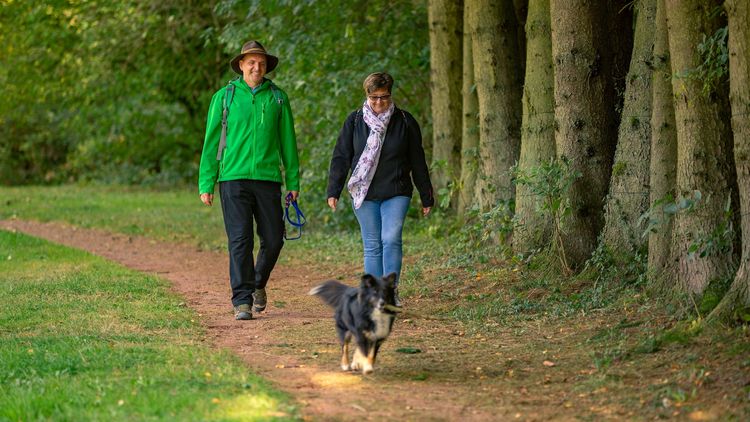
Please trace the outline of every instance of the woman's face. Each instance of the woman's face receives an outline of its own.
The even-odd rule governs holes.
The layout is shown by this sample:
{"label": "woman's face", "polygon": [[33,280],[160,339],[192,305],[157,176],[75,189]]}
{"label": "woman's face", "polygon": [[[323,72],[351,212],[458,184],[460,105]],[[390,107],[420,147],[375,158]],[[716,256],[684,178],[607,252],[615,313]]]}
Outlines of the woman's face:
{"label": "woman's face", "polygon": [[376,114],[380,114],[386,111],[389,107],[392,101],[390,92],[385,88],[379,88],[369,92],[367,100],[369,105]]}

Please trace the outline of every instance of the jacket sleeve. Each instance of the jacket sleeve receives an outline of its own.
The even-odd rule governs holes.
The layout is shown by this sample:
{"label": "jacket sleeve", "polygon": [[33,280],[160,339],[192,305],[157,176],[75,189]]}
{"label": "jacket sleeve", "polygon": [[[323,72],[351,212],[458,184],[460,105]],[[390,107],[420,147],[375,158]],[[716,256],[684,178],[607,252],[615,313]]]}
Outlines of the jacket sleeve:
{"label": "jacket sleeve", "polygon": [[201,157],[199,171],[199,193],[214,193],[215,184],[218,178],[219,172],[219,161],[216,160],[221,133],[221,126],[225,88],[216,92],[212,98],[208,112],[204,142]]}
{"label": "jacket sleeve", "polygon": [[353,140],[354,128],[354,121],[357,112],[355,111],[347,117],[341,130],[333,152],[329,169],[329,173],[327,193],[327,198],[333,197],[338,199],[340,195],[352,164],[354,152]]}
{"label": "jacket sleeve", "polygon": [[407,135],[409,146],[409,159],[412,169],[412,179],[419,193],[421,202],[423,207],[432,207],[434,204],[433,190],[422,144],[422,139],[420,127],[414,118],[407,112],[405,116],[407,120],[406,124],[407,128]]}
{"label": "jacket sleeve", "polygon": [[291,107],[286,93],[284,93],[281,113],[280,126],[280,130],[281,140],[280,138],[281,157],[284,169],[285,179],[285,186],[288,191],[300,191],[299,161],[297,144],[293,118]]}

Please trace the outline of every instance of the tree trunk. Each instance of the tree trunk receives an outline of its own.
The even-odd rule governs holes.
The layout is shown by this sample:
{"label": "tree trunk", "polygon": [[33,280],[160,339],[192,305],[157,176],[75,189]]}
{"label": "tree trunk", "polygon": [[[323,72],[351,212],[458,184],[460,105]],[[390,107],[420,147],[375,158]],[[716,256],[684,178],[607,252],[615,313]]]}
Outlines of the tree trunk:
{"label": "tree trunk", "polygon": [[459,188],[458,213],[460,217],[464,217],[466,213],[476,202],[476,184],[479,162],[479,130],[477,93],[474,84],[474,67],[471,36],[468,17],[470,12],[471,2],[467,0],[464,9],[463,58],[463,87],[462,92],[463,98],[461,168],[461,176]]}
{"label": "tree trunk", "polygon": [[739,268],[729,291],[709,317],[724,320],[733,319],[734,310],[750,307],[750,4],[745,0],[728,0],[725,4],[728,16],[729,30],[728,48],[729,52],[730,96],[732,116],[731,123],[734,139],[734,155],[739,191],[741,220],[742,252]]}
{"label": "tree trunk", "polygon": [[581,174],[565,195],[571,206],[571,213],[565,223],[562,243],[570,265],[575,268],[582,266],[596,246],[597,236],[603,224],[603,200],[607,191],[616,134],[611,123],[615,121],[612,103],[614,92],[610,76],[611,59],[607,39],[607,27],[601,23],[605,21],[606,2],[579,0],[551,0],[552,49],[555,77],[555,117],[558,127],[556,134],[557,155],[569,159],[571,171]]}
{"label": "tree trunk", "polygon": [[611,252],[618,262],[630,260],[642,244],[638,222],[641,216],[648,208],[649,194],[648,190],[651,128],[652,94],[652,52],[654,45],[654,32],[656,9],[656,0],[640,0],[637,4],[637,15],[634,46],[627,78],[622,115],[620,121],[617,145],[608,195],[605,207],[605,224],[601,238],[602,245]]}
{"label": "tree trunk", "polygon": [[[650,199],[654,215],[660,221],[653,232],[649,233],[648,246],[649,253],[648,260],[649,274],[660,274],[668,267],[670,255],[673,218],[662,211],[667,198],[675,198],[677,141],[671,80],[671,68],[669,54],[668,33],[664,0],[657,0],[656,27],[653,60],[654,69],[652,83],[653,98],[651,126]],[[653,205],[661,199],[662,205]]]}
{"label": "tree trunk", "polygon": [[525,72],[526,56],[527,49],[526,42],[527,44],[525,29],[528,13],[529,0],[513,0],[515,14],[517,22],[517,39],[519,51],[519,61],[523,67],[522,74]]}
{"label": "tree trunk", "polygon": [[620,110],[622,110],[626,88],[626,81],[634,45],[634,8],[638,2],[634,0],[605,0],[606,6],[607,31],[612,65],[610,70],[611,82],[614,86],[614,96],[612,100],[614,109],[618,111],[614,115],[613,123],[615,130],[620,126]]}
{"label": "tree trunk", "polygon": [[[430,0],[428,10],[429,18],[432,114],[433,120],[433,146],[432,150],[433,172],[433,181],[437,194],[445,195],[451,181],[457,179],[460,173],[461,135],[462,114],[461,109],[462,36],[463,26],[463,0]],[[450,201],[455,205],[456,201]]]}
{"label": "tree trunk", "polygon": [[502,203],[510,204],[513,199],[514,191],[509,170],[519,157],[521,112],[521,67],[517,44],[516,19],[512,0],[473,0],[470,9],[472,49],[474,53],[474,70],[479,106],[481,176],[479,180],[480,204],[483,210],[488,210]]}
{"label": "tree trunk", "polygon": [[[554,80],[551,40],[549,0],[530,0],[526,26],[527,52],[526,72],[523,93],[523,122],[521,134],[521,148],[518,168],[523,172],[555,159]],[[538,211],[541,198],[537,197],[526,185],[518,184],[516,188],[516,202],[515,211],[518,224],[514,229],[513,240],[513,248],[516,253],[524,253],[549,243],[552,222]]]}
{"label": "tree trunk", "polygon": [[[678,197],[690,197],[695,190],[699,191],[702,197],[693,211],[677,213],[673,233],[673,252],[677,261],[677,280],[685,291],[700,296],[710,281],[722,276],[726,276],[731,264],[731,254],[709,252],[704,258],[698,253],[690,253],[691,245],[701,245],[719,230],[725,219],[723,210],[735,182],[735,169],[731,162],[732,146],[728,115],[727,95],[723,86],[708,95],[702,94],[703,82],[695,77],[683,76],[673,78],[672,85],[675,101],[675,115],[677,135],[677,172],[676,177]],[[703,63],[697,48],[705,37],[711,37],[721,25],[718,15],[713,13],[718,1],[713,0],[666,0],[666,6],[669,35],[670,56],[673,75],[683,75]]]}

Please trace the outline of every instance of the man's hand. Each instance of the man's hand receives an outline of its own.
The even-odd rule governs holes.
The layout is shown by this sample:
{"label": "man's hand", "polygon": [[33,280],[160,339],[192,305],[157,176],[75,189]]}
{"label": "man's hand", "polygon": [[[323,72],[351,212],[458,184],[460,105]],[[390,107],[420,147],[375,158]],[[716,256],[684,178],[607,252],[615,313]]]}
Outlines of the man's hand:
{"label": "man's hand", "polygon": [[209,193],[202,193],[201,195],[200,193],[200,198],[203,203],[208,206],[212,206],[213,200],[214,195]]}
{"label": "man's hand", "polygon": [[432,207],[424,207],[422,208],[423,216],[426,217],[430,214],[431,210]]}
{"label": "man's hand", "polygon": [[291,194],[291,200],[292,202],[297,200],[299,196],[299,191],[289,191],[289,194]]}
{"label": "man's hand", "polygon": [[330,208],[335,212],[338,200],[338,199],[334,197],[330,197],[327,199],[327,203]]}

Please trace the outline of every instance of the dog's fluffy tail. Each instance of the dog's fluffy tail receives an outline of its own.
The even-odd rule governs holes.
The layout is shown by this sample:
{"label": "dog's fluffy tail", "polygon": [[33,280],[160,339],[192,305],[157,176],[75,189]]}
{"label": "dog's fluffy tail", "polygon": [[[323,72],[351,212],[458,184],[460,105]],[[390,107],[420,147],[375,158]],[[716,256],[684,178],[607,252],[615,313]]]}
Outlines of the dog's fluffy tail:
{"label": "dog's fluffy tail", "polygon": [[328,305],[335,309],[338,307],[345,293],[350,287],[335,280],[329,280],[315,287],[308,292],[309,295],[314,295],[318,296]]}

